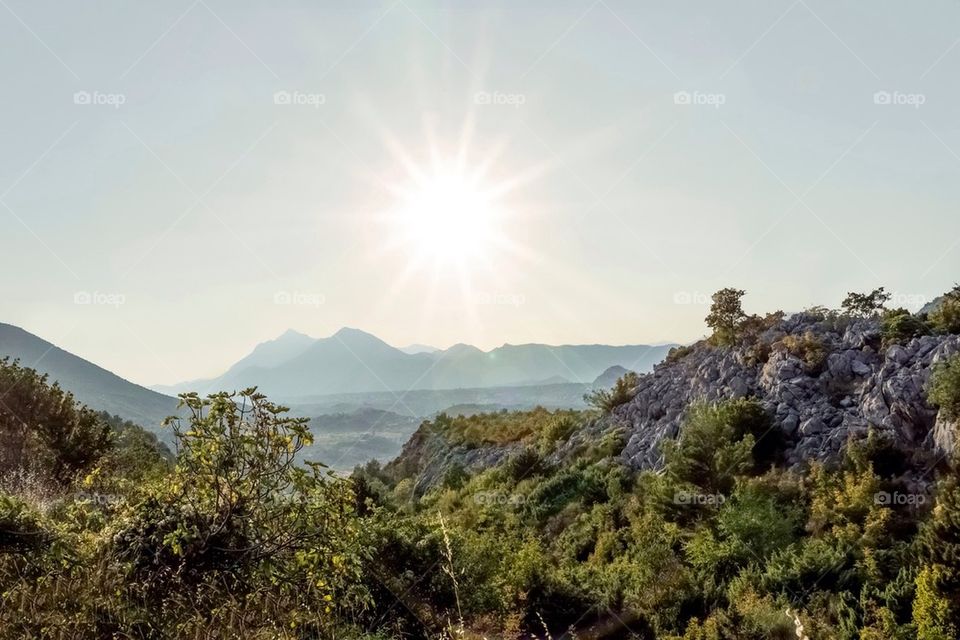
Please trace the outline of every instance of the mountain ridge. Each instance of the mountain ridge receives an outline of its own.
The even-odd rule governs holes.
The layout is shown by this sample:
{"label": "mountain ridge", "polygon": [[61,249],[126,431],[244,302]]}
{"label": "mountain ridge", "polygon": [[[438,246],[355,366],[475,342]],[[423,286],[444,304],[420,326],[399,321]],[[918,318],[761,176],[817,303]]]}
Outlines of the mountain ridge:
{"label": "mountain ridge", "polygon": [[641,371],[649,371],[675,345],[606,345],[597,343],[580,345],[548,345],[539,343],[505,344],[487,351],[462,342],[434,351],[417,350],[412,353],[392,346],[373,334],[352,327],[344,327],[328,337],[317,339],[289,330],[277,338],[260,344],[220,376],[170,385],[153,385],[154,390],[173,394],[201,387],[212,390],[228,390],[256,385],[270,395],[287,400],[326,393],[393,392],[420,389],[446,390],[450,389],[537,385],[546,380],[564,380],[587,384],[610,367],[616,365]]}

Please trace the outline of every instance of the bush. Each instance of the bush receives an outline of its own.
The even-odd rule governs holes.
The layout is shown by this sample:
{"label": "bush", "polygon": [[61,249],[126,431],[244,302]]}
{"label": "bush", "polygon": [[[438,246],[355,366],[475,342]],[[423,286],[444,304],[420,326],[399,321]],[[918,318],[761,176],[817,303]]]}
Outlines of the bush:
{"label": "bush", "polygon": [[735,343],[738,335],[738,331],[742,323],[747,317],[742,308],[741,298],[745,295],[745,291],[732,288],[724,288],[713,294],[711,307],[709,315],[705,319],[705,323],[714,331],[710,339],[713,344],[720,346],[729,346]]}
{"label": "bush", "polygon": [[145,597],[168,609],[216,607],[216,601],[203,599],[209,594],[229,595],[263,607],[265,621],[281,619],[294,626],[301,624],[325,625],[335,611],[348,611],[364,604],[365,596],[359,585],[361,555],[350,484],[312,463],[305,469],[294,464],[298,452],[311,441],[306,419],[285,417],[285,409],[269,402],[253,388],[237,394],[218,393],[202,400],[195,394],[181,395],[182,404],[191,411],[187,426],[172,422],[181,450],[171,477],[131,511],[123,528],[114,536],[115,554],[127,569],[131,585],[142,585]]}
{"label": "bush", "polygon": [[691,408],[682,428],[679,440],[664,443],[667,476],[680,485],[692,484],[710,494],[730,495],[735,477],[772,462],[782,449],[781,435],[773,426],[770,417],[756,400],[738,399],[712,405],[697,405]]}
{"label": "bush", "polygon": [[922,319],[915,316],[905,309],[897,309],[886,312],[882,319],[882,327],[883,345],[888,346],[894,344],[904,344],[916,337],[930,334],[930,328]]}
{"label": "bush", "polygon": [[929,315],[928,319],[933,330],[939,333],[946,334],[960,334],[960,285],[956,285],[951,291],[945,294],[939,304]]}
{"label": "bush", "polygon": [[821,339],[812,332],[807,330],[802,336],[790,335],[785,336],[778,344],[790,354],[800,359],[804,364],[805,371],[810,375],[820,375],[826,363],[828,355],[828,349]]}
{"label": "bush", "polygon": [[63,485],[68,484],[77,474],[90,468],[111,448],[111,429],[91,410],[78,404],[70,393],[64,391],[56,384],[49,384],[47,376],[38,374],[35,370],[21,367],[18,362],[1,359],[0,364],[0,389],[5,390],[0,409],[0,473],[23,469],[44,474]]}
{"label": "bush", "polygon": [[885,292],[884,287],[880,287],[870,292],[865,294],[853,292],[849,292],[847,296],[842,303],[841,308],[846,315],[853,317],[875,317],[881,313],[885,308],[885,303],[891,299],[891,294]]}
{"label": "bush", "polygon": [[693,345],[680,346],[672,347],[665,358],[665,363],[675,363],[685,358],[692,353],[693,353],[694,349]]}
{"label": "bush", "polygon": [[931,376],[928,398],[931,403],[939,407],[947,419],[954,420],[960,418],[960,355],[956,355],[951,358],[936,365]]}
{"label": "bush", "polygon": [[639,376],[635,372],[629,371],[618,379],[613,388],[609,390],[603,389],[595,390],[584,395],[584,401],[589,405],[599,410],[604,414],[609,414],[616,408],[632,400],[636,393],[636,388],[639,383]]}

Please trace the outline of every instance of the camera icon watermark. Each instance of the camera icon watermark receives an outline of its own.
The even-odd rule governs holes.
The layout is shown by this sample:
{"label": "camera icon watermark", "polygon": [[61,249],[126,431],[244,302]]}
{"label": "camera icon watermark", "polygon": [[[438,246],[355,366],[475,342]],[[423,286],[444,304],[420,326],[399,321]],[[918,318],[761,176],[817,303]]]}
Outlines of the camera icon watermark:
{"label": "camera icon watermark", "polygon": [[495,491],[481,491],[474,494],[473,501],[480,506],[493,505],[506,506],[504,505],[517,506],[527,503],[527,496],[522,494],[511,494]]}
{"label": "camera icon watermark", "polygon": [[73,294],[73,303],[77,305],[92,306],[110,306],[117,308],[125,304],[126,300],[125,295],[120,293],[108,293],[96,291],[78,291]]}
{"label": "camera icon watermark", "polygon": [[78,91],[73,94],[73,100],[74,104],[84,106],[88,105],[101,106],[109,106],[118,109],[126,103],[126,96],[122,93],[106,93],[98,91]]}
{"label": "camera icon watermark", "polygon": [[522,93],[509,93],[497,91],[492,92],[482,91],[475,94],[474,99],[474,104],[479,105],[511,106],[517,109],[526,103],[526,95]]}
{"label": "camera icon watermark", "polygon": [[504,293],[480,292],[473,295],[474,303],[479,306],[508,306],[519,307],[525,304],[526,300],[524,295],[519,293]]}
{"label": "camera icon watermark", "polygon": [[720,506],[724,504],[727,497],[720,493],[710,494],[680,490],[675,492],[673,498],[673,503],[677,505],[710,506]]}
{"label": "camera icon watermark", "polygon": [[691,92],[687,91],[680,91],[673,94],[673,98],[674,104],[678,105],[709,106],[718,109],[726,103],[726,96],[722,93],[715,93],[696,91]]}
{"label": "camera icon watermark", "polygon": [[926,95],[922,93],[909,93],[901,92],[896,90],[891,91],[880,90],[873,94],[873,102],[877,105],[908,106],[918,109],[926,103]]}
{"label": "camera icon watermark", "polygon": [[317,109],[326,103],[326,94],[318,93],[303,92],[296,90],[293,91],[281,90],[273,93],[273,101],[275,105],[309,106]]}
{"label": "camera icon watermark", "polygon": [[888,304],[893,308],[901,307],[913,311],[920,309],[930,301],[924,294],[896,292],[892,293]]}
{"label": "camera icon watermark", "polygon": [[286,306],[311,306],[317,308],[324,304],[326,300],[323,294],[312,292],[290,291],[277,291],[273,297],[273,303],[277,305]]}
{"label": "camera icon watermark", "polygon": [[708,305],[711,301],[711,297],[704,293],[693,291],[678,291],[673,294],[673,303],[679,305]]}
{"label": "camera icon watermark", "polygon": [[927,496],[923,494],[892,492],[878,492],[874,494],[874,502],[876,505],[889,507],[898,506],[919,506],[925,504],[927,500]]}

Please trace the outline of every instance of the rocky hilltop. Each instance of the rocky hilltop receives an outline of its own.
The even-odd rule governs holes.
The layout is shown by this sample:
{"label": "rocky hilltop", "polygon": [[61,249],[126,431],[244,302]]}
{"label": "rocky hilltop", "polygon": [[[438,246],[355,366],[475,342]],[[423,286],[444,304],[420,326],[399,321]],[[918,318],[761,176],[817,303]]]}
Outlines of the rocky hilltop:
{"label": "rocky hilltop", "polygon": [[884,345],[881,321],[875,318],[851,319],[801,313],[778,321],[749,344],[729,348],[715,347],[705,340],[655,367],[653,372],[640,377],[634,398],[572,436],[568,450],[584,440],[600,437],[612,431],[621,431],[627,441],[620,456],[634,468],[657,468],[663,463],[659,445],[664,439],[678,437],[686,408],[692,403],[752,396],[762,401],[789,442],[788,462],[793,464],[812,459],[827,460],[839,454],[849,438],[864,436],[871,427],[892,437],[893,442],[906,449],[925,447],[942,453],[952,449],[952,430],[927,401],[926,389],[933,364],[960,351],[960,335],[926,335],[898,344]]}
{"label": "rocky hilltop", "polygon": [[[681,424],[691,404],[752,396],[762,403],[787,441],[786,462],[791,465],[836,459],[850,438],[865,437],[870,429],[878,430],[905,451],[925,453],[931,461],[953,451],[953,428],[927,400],[927,386],[934,364],[960,352],[960,335],[928,335],[891,341],[880,317],[855,318],[831,312],[804,312],[785,317],[781,314],[770,316],[752,336],[731,346],[717,346],[706,340],[677,349],[651,372],[638,377],[631,399],[613,408],[607,415],[586,419],[548,455],[553,463],[562,463],[603,442],[612,459],[637,470],[659,468],[663,465],[662,441],[683,436]],[[417,488],[421,492],[438,481],[454,464],[472,472],[495,465],[530,444],[522,442],[471,444],[452,442],[425,422],[392,465],[418,477]]]}

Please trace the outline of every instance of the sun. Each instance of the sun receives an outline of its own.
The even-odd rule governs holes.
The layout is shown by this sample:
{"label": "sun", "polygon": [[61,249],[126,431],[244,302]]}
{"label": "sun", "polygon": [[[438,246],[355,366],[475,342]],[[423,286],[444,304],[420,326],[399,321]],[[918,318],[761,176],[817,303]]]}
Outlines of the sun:
{"label": "sun", "polygon": [[394,215],[402,243],[414,252],[418,261],[430,261],[441,264],[463,264],[487,257],[496,243],[502,211],[489,189],[484,189],[480,179],[453,168],[440,167],[425,175],[421,174],[413,183],[401,189]]}

